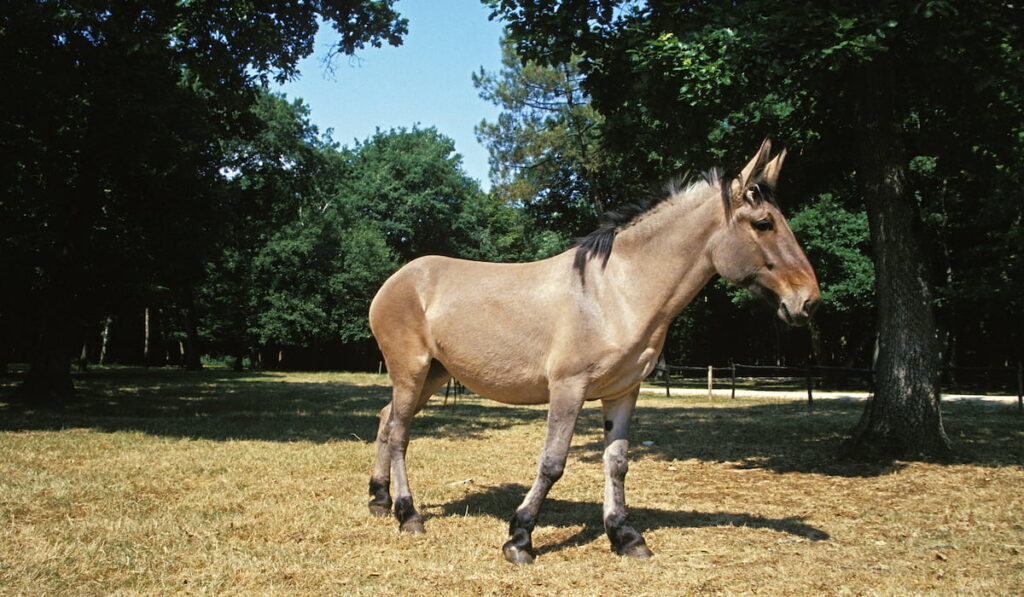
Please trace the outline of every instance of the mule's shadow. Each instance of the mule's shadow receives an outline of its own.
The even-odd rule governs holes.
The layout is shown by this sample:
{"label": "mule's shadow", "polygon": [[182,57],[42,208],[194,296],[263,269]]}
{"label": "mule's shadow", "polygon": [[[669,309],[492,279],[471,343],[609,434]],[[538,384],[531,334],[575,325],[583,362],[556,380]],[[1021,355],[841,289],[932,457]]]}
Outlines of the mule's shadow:
{"label": "mule's shadow", "polygon": [[[630,507],[629,514],[631,524],[640,532],[663,528],[693,529],[715,527],[742,527],[771,530],[814,541],[824,541],[831,538],[828,533],[804,522],[804,517],[769,518],[743,513],[684,511],[672,511],[654,508]],[[545,501],[541,517],[541,525],[560,527],[583,526],[579,531],[557,542],[538,546],[538,553],[542,554],[591,543],[605,535],[601,518],[602,504],[591,501],[572,501],[548,497]],[[426,508],[440,507],[444,516],[486,516],[506,520],[525,496],[527,488],[520,484],[509,483],[485,488],[469,493],[459,500],[439,505],[424,504]]]}

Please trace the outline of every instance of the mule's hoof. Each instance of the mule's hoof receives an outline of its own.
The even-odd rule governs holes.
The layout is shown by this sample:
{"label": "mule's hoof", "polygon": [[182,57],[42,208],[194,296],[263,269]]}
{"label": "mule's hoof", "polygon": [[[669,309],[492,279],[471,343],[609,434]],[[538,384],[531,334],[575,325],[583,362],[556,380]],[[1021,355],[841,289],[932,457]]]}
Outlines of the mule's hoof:
{"label": "mule's hoof", "polygon": [[400,531],[413,535],[420,535],[425,534],[425,529],[421,520],[417,519],[412,519],[400,524]]}
{"label": "mule's hoof", "polygon": [[531,550],[523,549],[509,543],[506,543],[502,549],[504,557],[508,562],[519,565],[533,564],[535,557]]}
{"label": "mule's hoof", "polygon": [[369,510],[372,515],[376,517],[391,517],[391,510],[390,505],[386,505],[370,503],[369,506]]}
{"label": "mule's hoof", "polygon": [[619,554],[620,556],[627,557],[644,559],[652,557],[653,553],[644,542],[639,542],[623,549]]}

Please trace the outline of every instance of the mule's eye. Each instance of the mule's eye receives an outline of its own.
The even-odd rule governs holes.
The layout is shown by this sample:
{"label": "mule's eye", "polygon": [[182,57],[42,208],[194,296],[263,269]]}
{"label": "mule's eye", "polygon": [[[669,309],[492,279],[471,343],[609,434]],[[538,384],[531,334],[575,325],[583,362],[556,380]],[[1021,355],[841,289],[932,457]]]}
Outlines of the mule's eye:
{"label": "mule's eye", "polygon": [[774,227],[772,221],[768,219],[758,220],[753,223],[754,228],[760,231],[771,231]]}

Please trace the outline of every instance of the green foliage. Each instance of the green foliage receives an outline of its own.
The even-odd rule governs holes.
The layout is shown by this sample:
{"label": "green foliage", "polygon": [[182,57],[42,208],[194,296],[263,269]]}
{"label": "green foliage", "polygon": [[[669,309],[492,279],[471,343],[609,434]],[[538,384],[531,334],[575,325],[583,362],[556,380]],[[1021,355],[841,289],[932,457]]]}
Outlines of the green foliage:
{"label": "green foliage", "polygon": [[492,193],[511,205],[521,207],[541,229],[560,230],[581,236],[594,226],[597,215],[603,211],[609,188],[597,134],[600,120],[580,86],[581,79],[576,58],[556,67],[547,67],[534,62],[520,63],[509,40],[503,39],[502,69],[495,74],[482,70],[473,76],[474,85],[480,90],[480,96],[503,109],[495,123],[483,121],[476,127],[478,139],[487,146],[490,154]]}
{"label": "green foliage", "polygon": [[[998,0],[963,3],[910,0],[886,3],[779,4],[760,0],[720,3],[679,0],[551,2],[488,0],[495,14],[506,22],[519,57],[554,66],[574,60],[584,77],[581,84],[600,116],[601,147],[648,178],[666,175],[684,165],[739,164],[765,135],[794,150],[787,164],[783,199],[801,239],[818,268],[826,303],[820,318],[834,320],[835,328],[870,334],[871,309],[866,290],[872,278],[863,234],[864,215],[853,206],[868,197],[857,189],[890,149],[866,142],[883,127],[901,147],[901,161],[884,167],[907,173],[908,194],[915,198],[926,233],[921,262],[936,262],[944,329],[963,338],[999,334],[1000,342],[974,342],[971,349],[982,362],[1000,351],[1020,355],[1021,330],[1010,332],[977,312],[1021,319],[1020,254],[1018,183],[1006,173],[1019,171],[1024,150],[1024,29],[1019,6]],[[913,227],[898,234],[918,234]]]}
{"label": "green foliage", "polygon": [[823,194],[803,207],[789,218],[790,225],[802,244],[819,277],[822,294],[822,307],[828,311],[843,312],[865,308],[869,313],[873,305],[874,270],[868,253],[869,239],[867,216],[863,209],[852,211],[847,209],[830,194]]}
{"label": "green foliage", "polygon": [[397,268],[397,262],[393,253],[376,232],[364,229],[346,229],[331,209],[294,222],[277,233],[260,249],[254,260],[258,340],[260,344],[310,346],[332,341],[361,340],[370,337],[365,315],[369,303],[380,284]]}
{"label": "green foliage", "polygon": [[204,334],[216,350],[241,355],[250,347],[269,346],[319,347],[370,339],[366,310],[379,287],[403,262],[425,254],[446,254],[474,259],[499,260],[516,243],[515,216],[507,207],[484,194],[464,172],[452,140],[433,128],[381,131],[351,148],[341,148],[309,122],[308,108],[301,101],[264,93],[252,108],[259,133],[224,145],[232,160],[230,233],[220,241],[221,252],[207,263],[207,277],[199,287]]}
{"label": "green foliage", "polygon": [[0,98],[0,153],[14,157],[0,165],[0,264],[5,281],[20,291],[6,294],[0,307],[0,328],[20,346],[36,345],[33,368],[39,363],[40,378],[57,377],[71,384],[61,365],[84,329],[113,311],[157,303],[156,288],[169,288],[186,305],[210,255],[215,253],[234,211],[224,171],[231,170],[220,143],[253,134],[253,106],[262,80],[291,78],[299,60],[312,52],[314,35],[321,22],[330,23],[342,36],[336,51],[348,54],[367,44],[399,43],[407,25],[392,9],[393,0],[337,1],[150,2],[16,1],[8,4],[0,16],[0,67],[15,82]]}
{"label": "green foliage", "polygon": [[388,244],[404,262],[425,254],[436,254],[482,258],[488,257],[482,239],[475,237],[483,228],[477,219],[481,214],[464,208],[468,204],[478,204],[484,200],[478,185],[462,171],[461,156],[455,153],[454,142],[432,127],[423,129],[414,127],[410,130],[403,128],[379,132],[354,147],[349,167],[351,173],[342,192],[348,197],[356,216],[365,220],[387,238]]}

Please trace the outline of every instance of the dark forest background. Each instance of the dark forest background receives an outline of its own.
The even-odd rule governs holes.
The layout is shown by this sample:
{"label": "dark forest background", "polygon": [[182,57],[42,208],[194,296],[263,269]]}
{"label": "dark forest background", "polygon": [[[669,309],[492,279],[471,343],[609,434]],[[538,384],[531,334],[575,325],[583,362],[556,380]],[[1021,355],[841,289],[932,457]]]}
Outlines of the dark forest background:
{"label": "dark forest background", "polygon": [[790,150],[778,198],[820,278],[824,302],[811,328],[787,329],[747,294],[714,280],[673,326],[665,352],[670,362],[871,366],[877,334],[874,251],[863,183],[866,147],[856,129],[871,126],[864,91],[882,87],[892,92],[882,120],[899,130],[899,157],[935,310],[935,338],[945,366],[1004,366],[1024,359],[1024,196],[1024,106],[1020,8],[1001,2],[921,2],[855,3],[796,10],[756,1],[719,9],[689,2],[487,2],[508,25],[502,70],[471,74],[482,96],[501,107],[498,121],[480,123],[477,134],[490,150],[492,185],[488,193],[464,172],[452,140],[432,126],[385,130],[351,146],[340,145],[312,124],[303,101],[268,92],[269,80],[293,78],[297,60],[311,53],[316,28],[332,26],[341,34],[337,54],[351,54],[368,45],[399,44],[407,26],[389,1],[126,2],[21,0],[7,3],[0,14],[0,56],[7,85],[0,97],[0,233],[0,364],[26,363],[53,393],[70,392],[69,368],[99,363],[274,368],[377,369],[379,358],[366,322],[367,306],[381,283],[402,264],[425,253],[504,262],[541,259],[566,249],[597,225],[601,213],[644,198],[669,180],[716,166],[737,170],[767,136]]}

